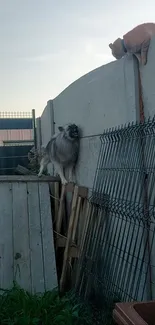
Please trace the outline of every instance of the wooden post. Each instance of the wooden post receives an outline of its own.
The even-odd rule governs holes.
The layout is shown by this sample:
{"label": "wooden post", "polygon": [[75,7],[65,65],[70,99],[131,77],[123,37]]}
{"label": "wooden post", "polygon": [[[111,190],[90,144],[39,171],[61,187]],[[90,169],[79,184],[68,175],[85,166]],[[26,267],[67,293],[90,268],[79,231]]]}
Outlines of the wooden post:
{"label": "wooden post", "polygon": [[74,192],[72,202],[71,213],[69,223],[67,238],[66,245],[64,253],[64,257],[63,264],[62,272],[60,282],[60,292],[63,292],[64,288],[65,281],[66,277],[68,262],[69,254],[69,249],[71,241],[73,228],[75,217],[75,215],[77,203],[79,191],[78,186],[75,186],[74,188]]}
{"label": "wooden post", "polygon": [[56,223],[56,232],[59,233],[60,233],[62,223],[63,211],[64,200],[65,194],[65,185],[62,185],[62,187],[60,201],[59,209],[57,218]]}
{"label": "wooden post", "polygon": [[37,143],[36,130],[35,115],[35,109],[32,109],[32,116],[33,130],[34,143],[35,151],[37,148]]}
{"label": "wooden post", "polygon": [[58,218],[59,204],[59,182],[55,182],[54,185],[54,198],[55,196],[54,203],[54,222],[56,222]]}
{"label": "wooden post", "polygon": [[41,151],[42,141],[41,125],[41,118],[39,117],[37,118],[36,119],[36,132],[37,144],[37,148],[39,152]]}

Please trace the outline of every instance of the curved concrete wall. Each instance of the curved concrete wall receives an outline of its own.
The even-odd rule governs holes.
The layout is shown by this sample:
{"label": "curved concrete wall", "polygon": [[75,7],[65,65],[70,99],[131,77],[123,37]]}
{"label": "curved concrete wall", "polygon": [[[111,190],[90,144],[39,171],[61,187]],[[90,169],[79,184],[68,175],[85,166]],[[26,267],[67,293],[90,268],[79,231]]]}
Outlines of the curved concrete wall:
{"label": "curved concrete wall", "polygon": [[97,162],[100,143],[99,134],[103,133],[104,129],[136,120],[137,110],[136,81],[135,77],[136,73],[136,63],[131,56],[100,67],[83,76],[72,84],[53,100],[53,106],[55,127],[56,131],[58,126],[69,122],[73,122],[79,125],[82,129],[82,133],[80,157],[76,172],[77,180],[79,184],[92,188]]}
{"label": "curved concrete wall", "polygon": [[[55,132],[58,126],[66,123],[73,122],[77,124],[82,128],[83,134],[81,141],[81,147],[79,160],[76,171],[77,177],[77,183],[88,187],[91,194],[100,146],[100,140],[99,135],[107,128],[113,127],[139,119],[139,98],[138,75],[138,70],[137,61],[131,57],[125,57],[125,58],[101,67],[87,74],[72,84],[53,100],[53,103],[48,103],[41,118],[42,140],[46,144],[55,128]],[[148,57],[148,62],[146,66],[141,68],[141,75],[145,117],[153,116],[155,112],[155,49],[155,40],[152,40]],[[143,297],[147,300],[147,289]],[[124,235],[124,238],[128,231],[128,226]],[[50,129],[50,123],[55,127]],[[132,272],[136,273],[133,266]],[[155,277],[153,273],[152,282]],[[115,226],[113,220],[113,227]],[[51,118],[53,115],[53,121]],[[118,236],[120,235],[118,230]]]}
{"label": "curved concrete wall", "polygon": [[[139,119],[139,103],[138,72],[136,60],[130,56],[125,58],[100,67],[90,72],[74,82],[54,99],[48,102],[41,117],[41,122],[42,144],[46,145],[53,132],[56,131],[58,126],[71,122],[78,124],[82,129],[82,133],[80,157],[77,169],[77,180],[79,184],[87,186],[91,189],[92,187],[98,156],[100,144],[99,135],[107,128],[113,127]],[[141,74],[145,115],[146,117],[154,115],[155,109],[155,66],[154,62],[155,44],[155,39],[151,43],[148,58],[148,62],[146,66],[141,68]]]}
{"label": "curved concrete wall", "polygon": [[136,108],[135,89],[135,63],[133,58],[126,58],[119,60],[98,68],[83,76],[72,84],[53,100],[54,114],[54,119],[57,127],[58,125],[70,122],[74,122],[81,126],[83,131],[83,136],[88,136],[102,133],[104,129],[121,124],[123,124],[129,121],[135,120],[136,113],[135,108]]}

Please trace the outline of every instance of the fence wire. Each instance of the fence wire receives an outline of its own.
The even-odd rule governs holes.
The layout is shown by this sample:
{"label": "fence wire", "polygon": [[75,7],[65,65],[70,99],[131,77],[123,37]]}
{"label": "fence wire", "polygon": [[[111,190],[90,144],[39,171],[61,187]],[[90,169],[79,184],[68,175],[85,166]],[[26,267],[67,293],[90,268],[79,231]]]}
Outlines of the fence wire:
{"label": "fence wire", "polygon": [[155,231],[155,143],[155,118],[142,123],[130,124],[126,126],[111,130],[105,131],[101,137],[101,144],[96,173],[94,182],[92,195],[90,201],[89,221],[84,248],[79,262],[80,266],[80,280],[77,286],[79,294],[99,307],[101,307],[102,313],[102,321],[105,325],[113,324],[112,317],[112,312],[115,302],[137,300],[139,301],[155,299],[155,241],[154,237]]}
{"label": "fence wire", "polygon": [[19,111],[15,112],[14,111],[10,112],[6,111],[4,112],[0,112],[0,118],[12,118],[10,119],[15,118],[32,118],[32,112],[23,112]]}
{"label": "fence wire", "polygon": [[18,165],[22,165],[22,166],[27,168],[29,163],[28,156],[29,151],[31,150],[33,146],[36,146],[36,142],[35,119],[35,110],[32,110],[32,112],[0,112],[0,175],[7,175],[16,174],[16,169]]}

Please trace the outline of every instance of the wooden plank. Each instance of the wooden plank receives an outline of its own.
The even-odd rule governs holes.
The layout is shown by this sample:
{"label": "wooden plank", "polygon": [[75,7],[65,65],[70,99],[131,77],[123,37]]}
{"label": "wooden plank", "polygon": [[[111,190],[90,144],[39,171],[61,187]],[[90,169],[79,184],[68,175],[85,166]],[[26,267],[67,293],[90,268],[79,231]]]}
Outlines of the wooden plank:
{"label": "wooden plank", "polygon": [[[74,258],[80,257],[79,256],[79,252],[80,254],[79,247],[73,242],[71,242],[69,249],[69,257]],[[65,247],[66,245],[67,239],[68,238],[60,234],[57,234],[57,247]]]}
{"label": "wooden plank", "polygon": [[[81,186],[79,186],[79,196],[83,197],[81,198],[86,198],[88,195],[88,188]],[[75,184],[73,183],[68,183],[66,186],[66,192],[70,192],[73,193],[74,192],[74,188]]]}
{"label": "wooden plank", "polygon": [[63,211],[64,213],[63,209],[64,205],[65,189],[65,185],[62,185],[61,193],[60,202],[59,208],[58,215],[56,222],[56,232],[59,233],[60,233],[62,223]]}
{"label": "wooden plank", "polygon": [[77,264],[76,274],[75,278],[76,276],[75,286],[76,290],[77,290],[80,280],[81,268],[80,266],[82,265],[84,256],[83,255],[83,250],[85,242],[86,236],[87,236],[87,232],[90,220],[90,216],[91,212],[90,205],[89,201],[85,200],[83,208],[83,211],[81,216],[82,218],[82,223],[83,229],[81,229],[82,235],[80,232],[79,236],[81,234],[78,239],[79,239],[78,243],[80,247],[80,251],[79,256],[80,260],[78,266]]}
{"label": "wooden plank", "polygon": [[55,220],[55,223],[58,218],[59,204],[59,182],[55,182],[54,185],[54,198],[55,196],[54,205],[54,222]]}
{"label": "wooden plank", "polygon": [[[99,209],[99,213],[96,217],[96,215],[94,215],[94,226],[92,230],[92,236],[93,240],[92,247],[90,254],[90,258],[89,265],[90,269],[92,269],[93,263],[96,256],[95,251],[96,251],[98,236],[95,235],[99,233],[99,230],[101,221],[102,213]],[[84,296],[85,298],[90,295],[89,294],[91,287],[92,278],[92,274],[88,274],[87,282],[85,288],[85,294]]]}
{"label": "wooden plank", "polygon": [[76,286],[75,285],[77,271],[78,271],[80,263],[79,259],[80,255],[80,252],[81,238],[84,226],[84,223],[85,217],[83,213],[85,210],[87,200],[85,198],[84,200],[80,197],[82,202],[81,203],[80,209],[79,212],[78,221],[76,231],[76,242],[78,249],[78,259],[74,260],[74,264],[72,266],[72,274],[71,278],[72,282],[72,287]]}
{"label": "wooden plank", "polygon": [[12,189],[11,184],[7,183],[9,184],[0,184],[0,287],[6,289],[12,287],[13,281],[13,247],[12,242],[13,244],[12,223]]}
{"label": "wooden plank", "polygon": [[9,175],[7,176],[0,176],[0,182],[42,182],[40,183],[45,182],[58,182],[60,180],[59,177],[53,176],[44,176],[40,177],[31,175]]}
{"label": "wooden plank", "polygon": [[38,183],[31,183],[31,182],[27,184],[28,196],[28,208],[29,224],[30,244],[30,248],[31,270],[31,279],[32,293],[40,292],[44,292],[45,290],[45,284],[44,273],[43,262],[42,245],[41,230],[40,209],[39,194],[38,187]]}
{"label": "wooden plank", "polygon": [[68,253],[70,258],[72,259],[73,258],[79,258],[79,256],[80,252],[78,247],[76,246],[70,246],[69,249],[69,253]]}
{"label": "wooden plank", "polygon": [[82,219],[83,223],[83,228],[81,234],[81,242],[80,247],[81,253],[82,253],[85,241],[87,234],[87,233],[89,222],[91,210],[91,203],[90,205],[89,201],[85,200],[85,202],[83,212],[83,216],[82,214],[83,220]]}
{"label": "wooden plank", "polygon": [[77,233],[77,241],[78,245],[81,245],[81,240],[84,229],[85,221],[85,217],[87,205],[87,199],[84,199],[82,203],[83,203],[81,207],[79,218]]}
{"label": "wooden plank", "polygon": [[65,247],[66,245],[67,237],[63,235],[61,235],[61,234],[56,232],[55,230],[54,232],[56,236],[56,246],[59,247]]}
{"label": "wooden plank", "polygon": [[[58,245],[57,243],[58,247],[65,247],[66,245],[67,237],[59,233],[59,235],[55,230],[54,232],[57,236],[57,241]],[[71,243],[72,246],[76,246],[75,242],[73,240]]]}
{"label": "wooden plank", "polygon": [[68,262],[69,254],[69,250],[72,234],[73,226],[75,217],[76,207],[78,198],[79,190],[78,186],[75,186],[74,188],[74,192],[72,202],[71,213],[69,223],[67,238],[66,247],[65,247],[63,263],[62,272],[60,282],[60,291],[62,292],[64,290],[64,286],[66,277]]}
{"label": "wooden plank", "polygon": [[76,212],[73,228],[72,237],[72,241],[75,241],[75,239],[77,227],[78,222],[79,218],[80,209],[81,205],[81,202],[82,200],[80,196],[78,199]]}
{"label": "wooden plank", "polygon": [[[13,175],[3,176],[4,175],[0,176],[0,182],[60,182],[60,178],[57,176],[43,176],[39,177],[36,175]],[[88,188],[80,186],[79,187],[79,196],[83,197],[81,198],[86,198],[88,194]],[[72,183],[68,183],[65,187],[65,191],[73,193],[74,189],[74,184]]]}
{"label": "wooden plank", "polygon": [[26,290],[31,291],[31,278],[30,263],[29,240],[28,218],[27,195],[27,183],[17,183],[17,182],[12,184],[13,198],[13,235],[14,257],[14,279],[18,282],[20,286]]}
{"label": "wooden plank", "polygon": [[43,254],[44,267],[45,289],[47,290],[51,290],[56,287],[57,287],[57,274],[56,270],[55,253],[53,237],[53,233],[52,218],[51,213],[50,198],[49,187],[47,183],[40,183],[39,186],[40,207],[41,221],[42,236]]}
{"label": "wooden plank", "polygon": [[17,172],[15,173],[18,173],[22,175],[35,175],[37,174],[28,169],[20,165],[18,165],[15,171]]}
{"label": "wooden plank", "polygon": [[[79,217],[80,210],[82,198],[80,197],[78,197],[76,212],[74,221],[72,233],[71,239],[74,243],[75,239],[77,230],[77,228]],[[72,257],[74,256],[70,256],[74,254],[73,253],[72,251],[69,251],[69,264],[72,265]],[[78,257],[79,256],[79,252],[78,252],[75,257]]]}
{"label": "wooden plank", "polygon": [[[82,245],[80,245],[80,249],[81,265],[83,265],[83,262],[86,254],[87,256],[89,248],[90,247],[90,243],[92,239],[93,234],[95,233],[94,220],[94,214],[95,208],[93,204],[89,203],[88,216],[85,228],[86,228],[84,233],[84,237],[82,241]],[[82,286],[83,288],[83,282],[85,281],[85,277],[83,272],[81,275],[80,273],[79,280],[80,284],[79,288],[79,292],[81,295]],[[89,228],[89,232],[88,234],[88,230]],[[87,247],[87,251],[86,249]]]}

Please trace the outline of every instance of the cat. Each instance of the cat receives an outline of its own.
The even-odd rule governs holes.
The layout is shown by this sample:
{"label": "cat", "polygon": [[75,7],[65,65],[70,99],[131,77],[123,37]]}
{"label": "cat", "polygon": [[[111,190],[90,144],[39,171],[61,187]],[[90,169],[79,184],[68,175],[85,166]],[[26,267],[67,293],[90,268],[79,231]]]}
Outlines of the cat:
{"label": "cat", "polygon": [[147,61],[147,55],[151,38],[153,37],[151,36],[155,36],[155,23],[144,23],[137,26],[123,36],[123,39],[119,38],[114,41],[114,43],[110,43],[109,46],[112,51],[112,55],[117,59],[120,59],[128,53],[132,54],[136,56],[138,60],[142,65],[146,65]]}

